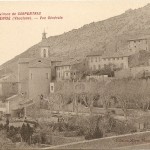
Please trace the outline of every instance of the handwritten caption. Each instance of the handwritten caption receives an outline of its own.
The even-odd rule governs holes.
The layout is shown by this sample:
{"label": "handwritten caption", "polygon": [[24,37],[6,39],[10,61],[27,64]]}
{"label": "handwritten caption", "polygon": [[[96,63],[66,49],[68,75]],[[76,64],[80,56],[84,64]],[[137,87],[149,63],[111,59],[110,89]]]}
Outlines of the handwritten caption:
{"label": "handwritten caption", "polygon": [[13,21],[17,20],[15,21],[20,20],[61,20],[64,18],[61,16],[56,16],[46,15],[48,16],[42,15],[42,12],[14,12],[10,13],[0,12],[0,21],[5,20],[15,20]]}

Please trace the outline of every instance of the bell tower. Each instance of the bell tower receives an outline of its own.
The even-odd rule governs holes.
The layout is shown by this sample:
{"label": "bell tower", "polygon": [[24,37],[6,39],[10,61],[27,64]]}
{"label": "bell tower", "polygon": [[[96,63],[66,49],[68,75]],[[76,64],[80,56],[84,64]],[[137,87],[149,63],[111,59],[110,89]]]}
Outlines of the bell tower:
{"label": "bell tower", "polygon": [[44,29],[44,32],[42,34],[42,40],[40,50],[40,56],[43,58],[48,58],[49,56],[49,44],[47,40],[46,35],[47,34]]}
{"label": "bell tower", "polygon": [[44,31],[42,34],[42,40],[45,40],[46,38],[46,34],[48,33],[45,32],[45,28]]}

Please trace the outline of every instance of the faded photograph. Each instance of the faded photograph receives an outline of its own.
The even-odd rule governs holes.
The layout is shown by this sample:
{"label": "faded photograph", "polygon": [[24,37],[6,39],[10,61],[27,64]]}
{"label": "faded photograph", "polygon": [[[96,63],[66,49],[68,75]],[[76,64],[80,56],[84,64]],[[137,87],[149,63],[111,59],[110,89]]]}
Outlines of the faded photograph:
{"label": "faded photograph", "polygon": [[43,150],[58,149],[76,149],[121,150],[131,150],[150,149],[150,0],[101,0],[97,1],[38,1],[8,2],[0,1],[0,149],[8,150],[9,149],[24,150],[35,149]]}

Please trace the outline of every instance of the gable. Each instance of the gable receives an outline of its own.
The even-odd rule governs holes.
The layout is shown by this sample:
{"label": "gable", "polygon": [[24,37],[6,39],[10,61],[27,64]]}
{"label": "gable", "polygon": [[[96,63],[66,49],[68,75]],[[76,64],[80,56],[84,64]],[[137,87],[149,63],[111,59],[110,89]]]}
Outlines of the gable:
{"label": "gable", "polygon": [[32,61],[29,66],[29,68],[50,68],[51,66],[51,62],[47,60],[41,59],[37,59],[33,61]]}

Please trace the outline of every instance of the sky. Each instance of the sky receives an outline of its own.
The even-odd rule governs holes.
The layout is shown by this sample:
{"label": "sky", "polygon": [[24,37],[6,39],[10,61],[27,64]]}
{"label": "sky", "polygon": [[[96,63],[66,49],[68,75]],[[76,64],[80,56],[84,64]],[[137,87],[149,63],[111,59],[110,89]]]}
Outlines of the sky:
{"label": "sky", "polygon": [[[0,0],[0,64],[1,64],[9,60],[18,55],[26,50],[30,47],[36,44],[41,41],[42,35],[44,28],[47,34],[47,37],[52,36],[59,35],[74,29],[77,29],[81,27],[86,24],[103,20],[123,13],[127,10],[131,8],[132,9],[136,9],[144,6],[150,2],[150,0],[108,0],[86,1],[84,0],[78,1],[73,0],[71,1],[23,1],[17,2],[13,1],[9,2],[5,2]],[[31,15],[31,20],[17,20],[11,19],[17,17],[30,17],[30,15],[18,15],[18,12],[39,12],[39,15]],[[62,19],[48,19],[48,16],[53,17],[62,17]],[[10,17],[11,20],[2,20],[6,17]],[[12,13],[16,13],[16,15],[12,15]]]}

